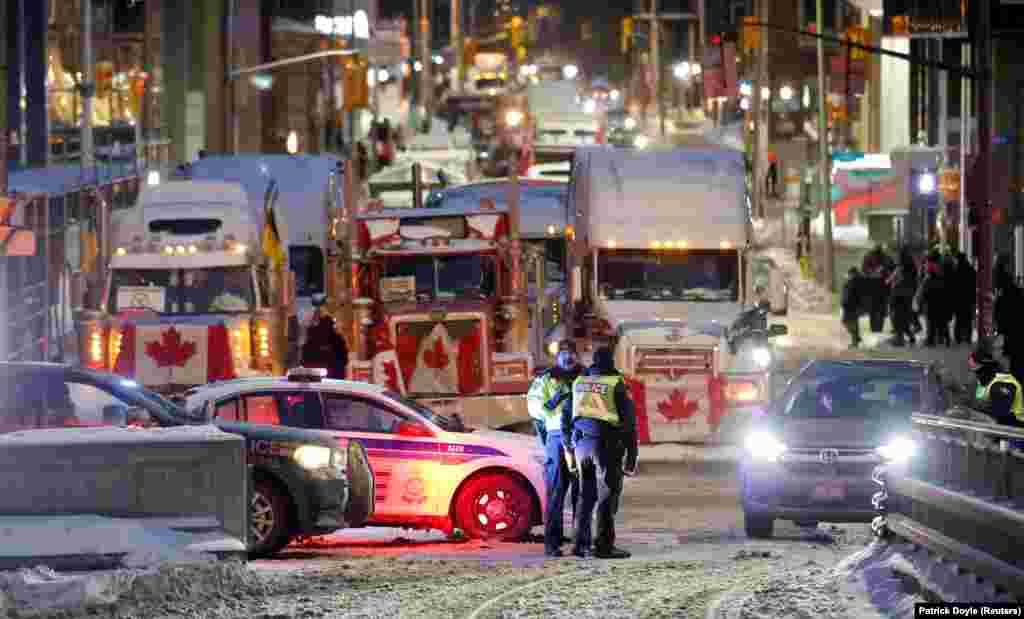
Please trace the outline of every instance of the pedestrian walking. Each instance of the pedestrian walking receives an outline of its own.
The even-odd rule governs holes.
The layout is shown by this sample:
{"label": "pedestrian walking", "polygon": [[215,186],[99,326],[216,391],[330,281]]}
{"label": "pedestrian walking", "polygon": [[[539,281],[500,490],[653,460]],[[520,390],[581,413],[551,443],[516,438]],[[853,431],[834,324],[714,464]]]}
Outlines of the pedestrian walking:
{"label": "pedestrian walking", "polygon": [[861,293],[862,277],[857,267],[851,267],[848,272],[847,280],[842,290],[841,299],[842,322],[850,336],[851,340],[850,348],[854,349],[860,346],[861,340],[859,325],[859,319],[863,302]]}
{"label": "pedestrian walking", "polygon": [[769,151],[768,156],[768,164],[766,176],[766,191],[769,196],[778,198],[778,160],[776,155],[773,151]]}
{"label": "pedestrian walking", "polygon": [[888,285],[891,291],[890,300],[890,312],[892,319],[894,336],[890,343],[897,347],[916,343],[912,323],[915,318],[913,312],[913,301],[917,288],[917,269],[912,257],[905,248],[901,253],[899,262],[888,279]]}
{"label": "pedestrian walking", "polygon": [[562,557],[561,546],[564,540],[564,504],[567,493],[571,489],[574,519],[577,511],[578,481],[575,475],[570,472],[562,432],[562,410],[571,405],[572,385],[583,369],[578,364],[575,343],[564,339],[559,345],[555,366],[539,376],[533,381],[527,396],[528,409],[545,452],[545,474],[546,500],[544,524],[545,555],[553,557]]}
{"label": "pedestrian walking", "polygon": [[569,468],[577,468],[581,481],[581,495],[576,517],[576,534],[573,554],[580,558],[591,554],[592,533],[591,522],[595,507],[597,512],[596,538],[593,542],[593,556],[608,559],[628,558],[632,554],[615,546],[616,537],[614,520],[622,491],[623,475],[632,476],[636,473],[638,450],[635,411],[623,377],[615,367],[611,350],[605,345],[595,351],[593,365],[574,381],[569,406],[562,412],[562,429],[565,448],[574,455]]}
{"label": "pedestrian walking", "polygon": [[957,344],[969,344],[973,338],[973,322],[976,303],[977,281],[977,273],[964,252],[957,253],[955,293],[953,299],[955,306],[955,338]]}
{"label": "pedestrian walking", "polygon": [[327,313],[325,305],[326,297],[322,294],[314,294],[313,303],[316,312],[311,323],[307,328],[304,343],[302,349],[302,366],[310,368],[321,368],[326,369],[328,378],[342,379],[346,377],[348,358],[348,350],[344,338],[338,333],[334,319]]}
{"label": "pedestrian walking", "polygon": [[[946,284],[943,278],[943,271],[937,255],[932,253],[926,261],[924,271],[915,300],[917,311],[925,315],[927,324],[925,347],[932,347],[944,343],[948,336],[948,323],[945,319],[947,299],[943,298],[947,295]],[[945,337],[941,334],[944,327],[947,331]]]}
{"label": "pedestrian walking", "polygon": [[892,269],[891,260],[882,245],[878,244],[865,256],[862,262],[862,284],[864,308],[868,313],[871,331],[880,334],[883,330],[888,308],[889,289],[886,284],[888,273]]}

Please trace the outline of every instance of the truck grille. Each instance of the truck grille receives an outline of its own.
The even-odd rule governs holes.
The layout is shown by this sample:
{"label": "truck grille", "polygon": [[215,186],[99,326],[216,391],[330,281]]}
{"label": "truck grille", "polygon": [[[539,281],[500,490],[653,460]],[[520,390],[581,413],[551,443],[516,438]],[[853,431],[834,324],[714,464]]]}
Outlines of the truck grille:
{"label": "truck grille", "polygon": [[481,318],[461,318],[436,321],[399,322],[396,328],[396,345],[398,361],[407,392],[417,396],[453,396],[479,394],[483,389],[487,369],[484,357],[485,332]]}
{"label": "truck grille", "polygon": [[674,378],[682,374],[699,373],[712,373],[714,368],[714,355],[712,350],[655,348],[643,348],[636,351],[636,374],[640,376],[663,376]]}

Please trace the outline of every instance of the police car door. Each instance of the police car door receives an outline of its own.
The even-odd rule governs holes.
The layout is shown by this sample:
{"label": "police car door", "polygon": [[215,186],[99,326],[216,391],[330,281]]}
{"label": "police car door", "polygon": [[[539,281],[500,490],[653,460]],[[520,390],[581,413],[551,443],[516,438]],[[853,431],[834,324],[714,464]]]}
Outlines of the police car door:
{"label": "police car door", "polygon": [[352,395],[323,393],[326,429],[361,442],[366,449],[376,480],[376,508],[373,520],[380,523],[389,523],[405,521],[414,516],[437,514],[441,508],[437,482],[440,470],[438,443],[431,430],[419,421],[397,411],[379,400]]}

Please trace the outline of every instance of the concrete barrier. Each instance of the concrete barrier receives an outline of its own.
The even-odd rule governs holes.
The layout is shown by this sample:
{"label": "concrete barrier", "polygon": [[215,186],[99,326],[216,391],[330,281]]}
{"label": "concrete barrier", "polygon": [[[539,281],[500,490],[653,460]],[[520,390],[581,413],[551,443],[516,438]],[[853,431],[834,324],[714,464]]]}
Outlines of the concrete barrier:
{"label": "concrete barrier", "polygon": [[[207,551],[220,553],[244,550],[248,531],[248,477],[245,438],[208,426],[147,429],[107,427],[23,431],[0,436],[0,516],[62,516],[87,514],[124,519],[135,519],[153,526],[205,537]],[[3,533],[18,536],[17,527]]]}

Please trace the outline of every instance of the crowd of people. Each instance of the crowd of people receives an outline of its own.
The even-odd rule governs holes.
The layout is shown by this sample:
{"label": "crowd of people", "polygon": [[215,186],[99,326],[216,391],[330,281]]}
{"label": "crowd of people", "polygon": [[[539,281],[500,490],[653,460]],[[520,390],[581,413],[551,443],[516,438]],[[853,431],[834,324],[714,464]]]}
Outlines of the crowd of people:
{"label": "crowd of people", "polygon": [[917,344],[919,336],[923,335],[922,344],[927,347],[969,344],[973,339],[977,272],[965,254],[948,252],[937,248],[918,258],[904,248],[895,259],[879,244],[863,258],[861,268],[851,267],[841,297],[843,322],[851,337],[851,347],[856,349],[861,344],[860,317],[867,315],[872,333],[882,333],[888,317],[892,330],[891,344],[898,347]]}

